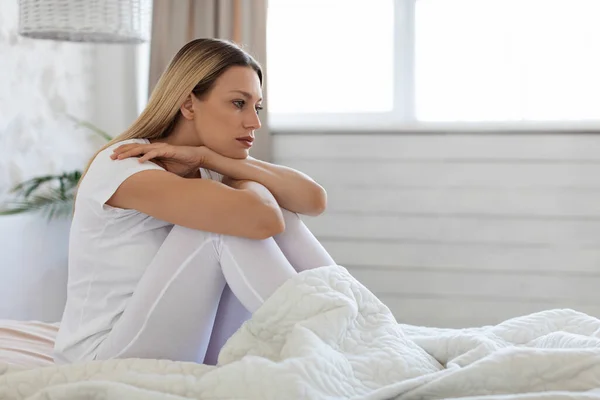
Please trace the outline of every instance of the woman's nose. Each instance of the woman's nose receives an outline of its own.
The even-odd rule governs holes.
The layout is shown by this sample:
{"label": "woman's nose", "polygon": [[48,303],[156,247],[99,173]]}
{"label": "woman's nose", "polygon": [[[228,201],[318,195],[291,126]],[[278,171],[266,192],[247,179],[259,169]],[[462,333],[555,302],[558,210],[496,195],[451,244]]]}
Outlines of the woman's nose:
{"label": "woman's nose", "polygon": [[258,114],[258,113],[253,110],[249,111],[245,119],[245,127],[248,128],[256,130],[260,128],[261,126],[260,118]]}

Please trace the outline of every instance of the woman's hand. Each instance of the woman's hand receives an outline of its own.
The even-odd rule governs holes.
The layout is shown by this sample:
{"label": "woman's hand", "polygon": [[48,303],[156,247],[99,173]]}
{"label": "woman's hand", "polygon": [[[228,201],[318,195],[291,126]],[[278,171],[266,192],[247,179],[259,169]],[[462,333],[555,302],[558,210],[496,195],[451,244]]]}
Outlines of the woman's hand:
{"label": "woman's hand", "polygon": [[[217,154],[208,161],[208,169],[215,171],[229,178],[222,182],[236,188],[257,182],[271,192],[281,207],[293,212],[306,215],[317,216],[324,212],[327,202],[327,195],[324,189],[311,178],[304,174],[291,168],[257,160],[251,157],[244,159],[233,159],[221,156]],[[238,180],[243,182],[234,182]]]}
{"label": "woman's hand", "polygon": [[197,173],[200,167],[205,166],[214,152],[205,146],[178,146],[157,142],[159,143],[143,144],[135,143],[122,145],[116,148],[111,156],[113,160],[125,159],[131,157],[139,157],[138,161],[141,163],[151,160],[168,171],[183,177],[194,177]]}

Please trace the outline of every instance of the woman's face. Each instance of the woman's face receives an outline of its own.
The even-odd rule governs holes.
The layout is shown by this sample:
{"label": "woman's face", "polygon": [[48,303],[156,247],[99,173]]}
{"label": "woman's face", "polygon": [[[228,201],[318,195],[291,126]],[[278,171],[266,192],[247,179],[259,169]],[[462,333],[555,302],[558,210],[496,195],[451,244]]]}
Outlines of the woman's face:
{"label": "woman's face", "polygon": [[238,159],[245,159],[248,155],[255,136],[255,131],[262,126],[257,112],[261,109],[262,93],[259,77],[251,67],[235,66],[226,70],[217,80],[208,94],[199,99],[192,96],[192,100],[194,111],[194,126],[201,143],[212,150],[226,157]]}

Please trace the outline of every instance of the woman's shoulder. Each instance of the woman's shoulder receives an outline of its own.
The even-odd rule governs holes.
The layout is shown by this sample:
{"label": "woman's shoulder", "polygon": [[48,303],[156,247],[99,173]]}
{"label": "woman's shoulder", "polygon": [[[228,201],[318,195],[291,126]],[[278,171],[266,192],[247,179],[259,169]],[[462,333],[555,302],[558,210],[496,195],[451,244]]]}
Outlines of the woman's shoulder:
{"label": "woman's shoulder", "polygon": [[127,176],[139,171],[150,169],[159,169],[163,170],[163,168],[154,163],[149,162],[139,163],[136,157],[119,160],[115,160],[111,158],[114,149],[124,144],[137,143],[148,143],[147,139],[128,139],[114,143],[98,152],[92,161],[83,181],[103,181],[122,180],[123,176]]}
{"label": "woman's shoulder", "polygon": [[149,143],[148,139],[128,139],[120,141],[111,144],[105,148],[101,149],[95,156],[92,161],[90,167],[92,167],[109,163],[113,160],[110,157],[113,152],[113,150],[117,148],[122,145],[134,143]]}
{"label": "woman's shoulder", "polygon": [[151,162],[140,163],[136,157],[126,158],[128,159],[115,160],[110,157],[114,148],[124,144],[135,143],[148,143],[147,139],[129,139],[114,143],[99,152],[94,158],[90,166],[82,180],[78,190],[78,198],[92,200],[104,207],[104,205],[117,189],[127,178],[136,173],[141,171],[153,169],[164,170],[163,168]]}

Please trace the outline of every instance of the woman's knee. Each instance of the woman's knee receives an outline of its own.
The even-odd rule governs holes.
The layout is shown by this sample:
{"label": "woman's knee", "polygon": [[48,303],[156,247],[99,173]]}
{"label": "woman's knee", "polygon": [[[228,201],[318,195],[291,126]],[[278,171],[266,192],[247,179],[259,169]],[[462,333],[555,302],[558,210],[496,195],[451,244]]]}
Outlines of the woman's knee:
{"label": "woman's knee", "polygon": [[297,213],[281,208],[282,213],[284,220],[286,228],[287,229],[289,225],[294,225],[302,222],[299,215]]}
{"label": "woman's knee", "polygon": [[188,243],[201,244],[210,241],[216,243],[220,241],[222,235],[211,232],[195,229],[184,227],[185,226],[174,225],[172,229],[167,238],[177,238],[177,240],[183,240]]}
{"label": "woman's knee", "polygon": [[207,258],[206,262],[210,259],[217,260],[222,244],[222,235],[210,232],[174,225],[170,232],[164,241],[155,257],[155,261],[160,262],[167,262],[165,258],[173,260],[169,263],[174,266],[182,263],[189,259]]}

